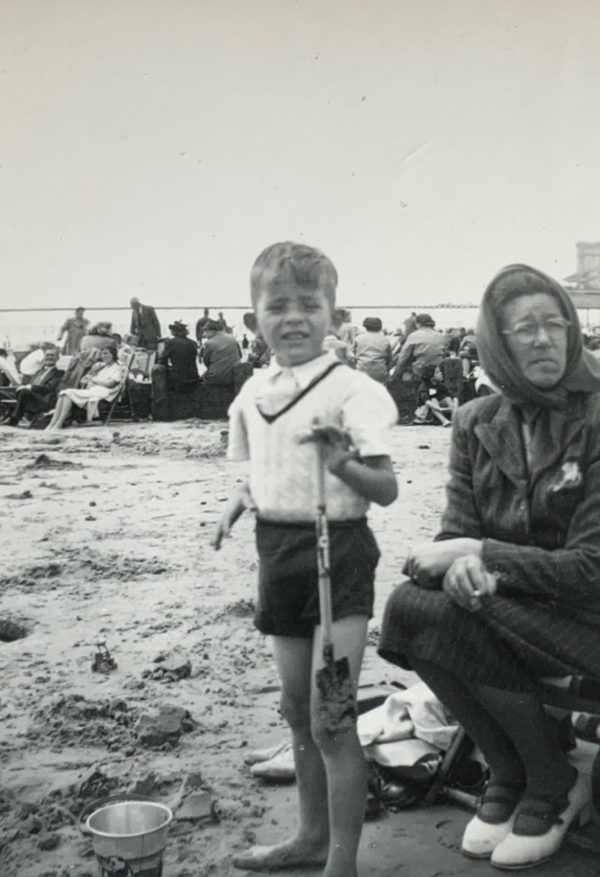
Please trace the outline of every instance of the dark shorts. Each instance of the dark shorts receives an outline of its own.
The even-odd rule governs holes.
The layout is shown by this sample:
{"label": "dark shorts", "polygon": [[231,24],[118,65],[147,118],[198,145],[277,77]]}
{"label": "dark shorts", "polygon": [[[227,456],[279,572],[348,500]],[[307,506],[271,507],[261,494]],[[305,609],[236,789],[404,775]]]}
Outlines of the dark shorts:
{"label": "dark shorts", "polygon": [[[318,578],[315,525],[268,522],[258,519],[256,529],[256,540],[259,557],[258,601],[255,616],[255,625],[263,634],[312,638],[315,627],[319,622]],[[357,520],[329,522],[330,562],[332,601],[332,616],[334,621],[352,615],[372,616],[374,596],[374,576],[380,553],[374,537],[364,518]]]}

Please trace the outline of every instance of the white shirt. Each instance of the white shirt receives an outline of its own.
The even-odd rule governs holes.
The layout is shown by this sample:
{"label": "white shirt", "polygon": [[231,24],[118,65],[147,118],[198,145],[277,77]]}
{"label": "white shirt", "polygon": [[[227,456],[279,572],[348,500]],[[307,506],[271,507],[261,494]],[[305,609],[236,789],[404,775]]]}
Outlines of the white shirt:
{"label": "white shirt", "polygon": [[[230,425],[228,457],[233,460],[250,460],[250,490],[260,518],[277,521],[304,522],[314,521],[317,501],[316,488],[316,452],[314,443],[299,444],[299,439],[309,434],[316,418],[323,424],[334,424],[348,431],[361,457],[390,455],[386,432],[397,421],[397,409],[387,390],[366,375],[340,364],[313,387],[292,407],[269,424],[260,412],[257,403],[265,414],[274,415],[336,362],[335,354],[328,353],[293,368],[283,367],[274,362],[266,369],[257,371],[244,385],[229,409]],[[328,470],[325,479],[327,514],[332,521],[360,518],[366,514],[370,503]]]}

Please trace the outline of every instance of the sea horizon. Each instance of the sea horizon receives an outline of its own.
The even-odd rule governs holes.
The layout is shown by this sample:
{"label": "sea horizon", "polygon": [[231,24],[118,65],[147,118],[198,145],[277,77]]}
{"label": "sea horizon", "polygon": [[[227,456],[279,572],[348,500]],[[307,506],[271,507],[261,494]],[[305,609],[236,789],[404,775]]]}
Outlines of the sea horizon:
{"label": "sea horizon", "polygon": [[[7,309],[0,309],[0,345],[5,348],[17,350],[44,342],[57,341],[59,329],[67,318],[74,315],[74,308]],[[403,326],[405,320],[413,313],[429,313],[433,318],[437,328],[443,331],[453,328],[474,329],[480,305],[418,305],[398,306],[390,305],[354,306],[341,303],[338,307],[345,307],[350,311],[354,325],[361,330],[363,320],[368,316],[381,318],[385,330],[391,333]],[[113,331],[123,336],[130,331],[131,308],[127,307],[91,307],[85,309],[85,316],[91,327],[101,320],[112,322]],[[163,338],[169,335],[168,325],[176,320],[181,320],[188,325],[190,336],[195,337],[195,323],[202,315],[206,306],[188,307],[169,306],[155,306],[160,321]],[[251,335],[243,324],[243,315],[251,310],[250,305],[233,305],[224,307],[208,307],[210,316],[216,319],[220,311],[238,340],[245,334]],[[600,326],[600,309],[578,309],[581,325],[585,330]]]}

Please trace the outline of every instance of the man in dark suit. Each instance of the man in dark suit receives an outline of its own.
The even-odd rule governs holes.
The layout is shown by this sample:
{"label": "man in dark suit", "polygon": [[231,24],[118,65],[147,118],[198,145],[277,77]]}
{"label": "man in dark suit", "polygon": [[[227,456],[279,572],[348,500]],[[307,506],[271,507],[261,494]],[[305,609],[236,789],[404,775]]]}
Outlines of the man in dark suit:
{"label": "man in dark suit", "polygon": [[54,349],[46,349],[42,365],[29,384],[23,385],[16,388],[16,406],[14,412],[4,421],[7,425],[16,426],[25,414],[32,420],[39,414],[49,411],[55,406],[59,385],[64,373],[56,367],[58,352]]}
{"label": "man in dark suit", "polygon": [[150,350],[156,350],[161,334],[161,329],[159,320],[153,307],[142,304],[137,297],[133,297],[130,301],[132,312],[130,333],[136,336],[138,346]]}
{"label": "man in dark suit", "polygon": [[204,308],[203,316],[199,318],[196,324],[195,331],[196,337],[199,344],[203,344],[203,332],[207,322],[210,320],[209,312],[209,308]]}

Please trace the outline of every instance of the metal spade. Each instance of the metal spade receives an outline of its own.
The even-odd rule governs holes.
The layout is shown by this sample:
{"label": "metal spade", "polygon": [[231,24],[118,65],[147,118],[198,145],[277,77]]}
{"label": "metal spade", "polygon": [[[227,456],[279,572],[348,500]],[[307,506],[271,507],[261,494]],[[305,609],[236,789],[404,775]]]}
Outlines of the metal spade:
{"label": "metal spade", "polygon": [[317,457],[317,504],[316,523],[318,583],[324,666],[316,672],[316,682],[320,697],[319,710],[323,725],[329,734],[333,735],[346,732],[355,725],[357,713],[356,699],[347,656],[335,660],[332,630],[331,584],[329,562],[329,534],[326,513],[325,490],[325,468],[322,444],[318,440],[315,444]]}

